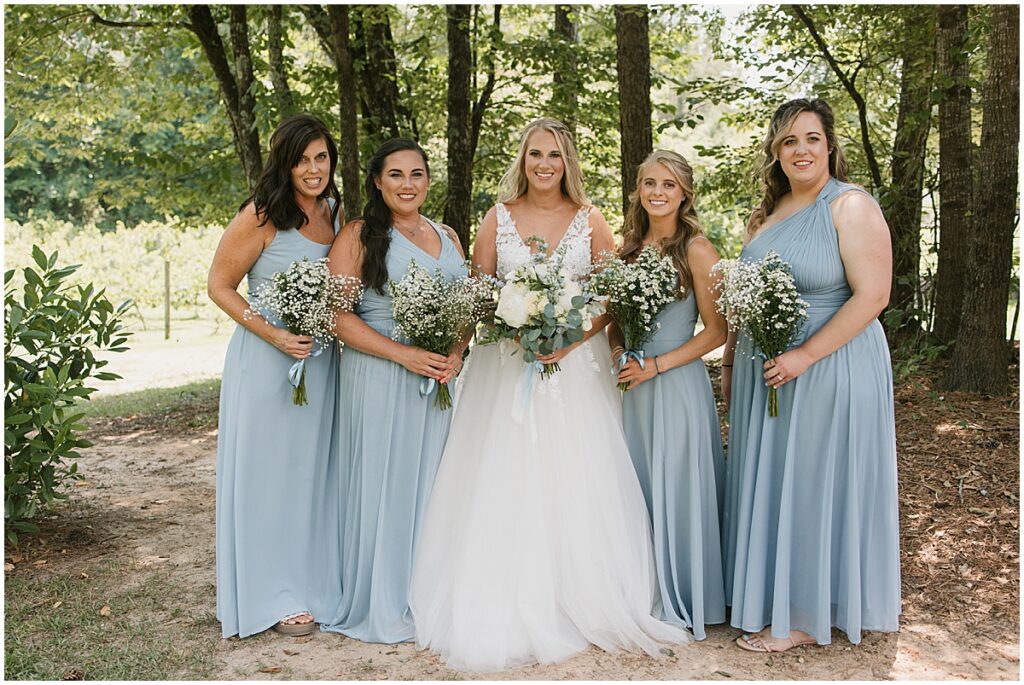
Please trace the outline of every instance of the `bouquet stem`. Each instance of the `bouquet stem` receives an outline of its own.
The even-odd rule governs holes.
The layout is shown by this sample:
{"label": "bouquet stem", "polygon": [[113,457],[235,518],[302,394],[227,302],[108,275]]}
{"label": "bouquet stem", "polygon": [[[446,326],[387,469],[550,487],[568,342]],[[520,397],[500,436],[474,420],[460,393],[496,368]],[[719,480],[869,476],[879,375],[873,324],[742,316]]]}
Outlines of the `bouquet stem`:
{"label": "bouquet stem", "polygon": [[768,399],[768,409],[770,417],[778,417],[778,409],[777,388],[773,386],[769,386]]}
{"label": "bouquet stem", "polygon": [[559,365],[556,361],[555,363],[544,363],[543,368],[540,375],[542,379],[546,379],[554,375],[554,374],[561,369]]}
{"label": "bouquet stem", "polygon": [[293,390],[293,404],[303,406],[308,404],[308,401],[306,389],[306,371],[304,366],[303,366],[299,383]]}
{"label": "bouquet stem", "polygon": [[452,398],[447,383],[440,383],[438,387],[437,394],[435,401],[435,406],[439,407],[440,410],[445,411],[452,407]]}

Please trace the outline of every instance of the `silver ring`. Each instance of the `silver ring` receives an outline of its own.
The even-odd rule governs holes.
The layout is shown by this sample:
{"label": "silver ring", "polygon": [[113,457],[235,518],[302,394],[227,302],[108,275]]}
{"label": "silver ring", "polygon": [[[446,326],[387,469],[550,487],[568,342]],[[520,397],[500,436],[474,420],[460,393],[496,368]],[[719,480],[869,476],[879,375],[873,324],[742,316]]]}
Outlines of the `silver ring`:
{"label": "silver ring", "polygon": [[783,380],[784,378],[783,374],[781,373],[780,373],[776,375],[776,378],[779,380]]}

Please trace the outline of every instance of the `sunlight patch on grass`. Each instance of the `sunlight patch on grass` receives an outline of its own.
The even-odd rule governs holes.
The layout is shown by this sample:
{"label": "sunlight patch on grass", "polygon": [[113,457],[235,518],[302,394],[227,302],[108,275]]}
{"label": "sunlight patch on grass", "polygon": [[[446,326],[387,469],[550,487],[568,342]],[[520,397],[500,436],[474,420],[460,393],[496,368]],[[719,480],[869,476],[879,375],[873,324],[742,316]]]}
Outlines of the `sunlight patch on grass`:
{"label": "sunlight patch on grass", "polygon": [[154,388],[112,395],[100,395],[91,400],[80,403],[80,409],[86,413],[86,420],[145,415],[164,414],[188,410],[212,403],[215,408],[217,404],[220,390],[220,379],[209,379],[190,383],[170,388]]}

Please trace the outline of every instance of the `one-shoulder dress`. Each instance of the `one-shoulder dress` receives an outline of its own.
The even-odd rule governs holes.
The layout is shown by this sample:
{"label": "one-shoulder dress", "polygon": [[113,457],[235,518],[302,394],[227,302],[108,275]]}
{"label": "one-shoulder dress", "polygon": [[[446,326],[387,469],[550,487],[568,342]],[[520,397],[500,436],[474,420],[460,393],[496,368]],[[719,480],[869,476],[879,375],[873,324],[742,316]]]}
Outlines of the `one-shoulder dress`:
{"label": "one-shoulder dress", "polygon": [[[880,323],[875,319],[858,335],[778,390],[778,417],[768,417],[762,361],[748,337],[739,335],[734,359],[727,468],[723,551],[726,562],[726,588],[733,626],[754,633],[770,623],[773,637],[787,638],[791,629],[805,631],[820,644],[830,644],[832,626],[842,630],[853,644],[860,643],[862,630],[896,631],[901,610],[896,459],[892,372],[887,342]],[[791,265],[799,294],[809,303],[807,324],[794,345],[799,345],[826,324],[852,295],[841,258],[830,203],[846,191],[865,192],[858,187],[830,178],[815,202],[760,234],[743,249],[741,258],[760,259],[773,250]]]}
{"label": "one-shoulder dress", "polygon": [[[419,390],[421,377],[395,362],[346,347],[341,354],[339,474],[339,536],[333,543],[340,551],[340,598],[323,630],[341,633],[366,642],[393,643],[411,640],[415,634],[408,602],[413,553],[423,514],[449,430],[452,413],[435,407],[435,392],[421,397]],[[389,229],[390,243],[386,259],[389,280],[400,281],[413,260],[433,274],[438,267],[449,280],[467,275],[463,259],[447,233],[438,225],[430,223],[441,239],[442,250],[436,259],[393,228]],[[383,295],[368,287],[355,312],[365,323],[383,336],[392,337],[396,330],[390,293],[385,285]]]}
{"label": "one-shoulder dress", "polygon": [[[663,620],[692,628],[695,638],[705,639],[705,625],[725,623],[725,612],[720,529],[725,470],[718,416],[708,373],[701,358],[662,373],[623,394],[623,424],[630,452],[652,521],[654,548]],[[660,326],[643,349],[648,359],[672,351],[693,337],[698,311],[693,290],[685,298],[669,304],[656,318]]]}
{"label": "one-shoulder dress", "polygon": [[[222,635],[244,637],[266,630],[287,615],[308,611],[320,622],[328,613],[322,601],[329,596],[328,568],[337,564],[324,540],[336,536],[337,521],[321,514],[336,508],[337,492],[332,482],[336,461],[334,442],[336,426],[338,387],[338,354],[334,342],[306,361],[307,406],[294,405],[287,372],[296,361],[239,324],[228,345],[222,379],[218,428],[216,521],[217,616],[222,625]],[[331,245],[314,242],[294,230],[279,230],[247,274],[249,293],[297,260],[325,258]]]}

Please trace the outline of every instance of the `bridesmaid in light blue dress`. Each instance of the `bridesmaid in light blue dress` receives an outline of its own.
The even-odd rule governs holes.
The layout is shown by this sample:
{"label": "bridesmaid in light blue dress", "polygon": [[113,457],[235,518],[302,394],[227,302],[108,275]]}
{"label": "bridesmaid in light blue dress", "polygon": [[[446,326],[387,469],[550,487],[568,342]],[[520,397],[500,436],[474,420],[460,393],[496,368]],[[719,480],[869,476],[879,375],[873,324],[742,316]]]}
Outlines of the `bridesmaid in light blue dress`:
{"label": "bridesmaid in light blue dress", "polygon": [[[336,147],[325,125],[310,115],[298,115],[283,121],[273,135],[266,166],[254,191],[224,232],[209,271],[210,298],[238,323],[226,353],[220,399],[217,463],[216,530],[217,608],[223,637],[252,635],[271,627],[290,635],[311,633],[328,612],[323,602],[332,583],[325,571],[337,562],[322,540],[336,534],[337,522],[321,513],[336,506],[336,493],[330,485],[337,463],[332,447],[337,413],[338,362],[335,344],[316,350],[311,337],[294,335],[259,316],[244,316],[249,304],[236,292],[241,279],[247,275],[249,293],[297,260],[325,258],[338,228],[339,193],[332,178],[337,161]],[[287,371],[299,359],[306,359],[307,406],[294,405]],[[279,193],[283,178],[292,192]]]}
{"label": "bridesmaid in light blue dress", "polygon": [[336,334],[345,345],[341,360],[339,537],[333,542],[340,550],[340,594],[331,619],[323,628],[367,642],[393,643],[411,640],[415,633],[408,602],[413,549],[449,429],[451,414],[436,407],[434,392],[422,397],[419,384],[424,376],[446,383],[458,373],[468,336],[444,357],[393,339],[395,328],[387,280],[400,281],[413,260],[432,273],[439,268],[450,280],[466,275],[465,259],[456,233],[418,214],[430,184],[426,153],[412,140],[394,139],[384,144],[369,161],[366,188],[368,199],[363,218],[344,226],[330,253],[332,271],[360,277],[366,290],[357,311],[339,316]]}
{"label": "bridesmaid in light blue dress", "polygon": [[[899,625],[900,591],[896,455],[891,363],[885,336],[877,318],[888,299],[891,270],[890,235],[877,203],[859,187],[843,182],[846,164],[835,137],[832,112],[823,100],[794,100],[776,111],[764,148],[765,199],[751,217],[742,258],[761,259],[772,249],[791,265],[798,292],[809,305],[807,325],[790,350],[770,361],[761,360],[748,337],[730,334],[723,366],[732,363],[729,456],[727,464],[725,530],[726,586],[733,626],[751,632],[736,639],[742,649],[772,653],[803,644],[829,644],[833,626],[844,632],[851,643],[860,643],[863,630],[896,631]],[[767,415],[768,384],[778,387],[778,418]],[[723,373],[723,391],[729,392],[730,373]]]}
{"label": "bridesmaid in light blue dress", "polygon": [[[725,470],[718,417],[710,381],[701,356],[725,343],[727,327],[713,300],[711,270],[719,255],[702,233],[696,216],[692,169],[685,159],[674,152],[655,150],[639,168],[636,192],[631,193],[621,257],[635,257],[645,245],[658,245],[663,253],[672,257],[678,272],[683,297],[667,306],[657,317],[658,329],[644,347],[645,365],[630,357],[619,373],[619,381],[631,384],[623,399],[623,424],[633,462],[651,515],[663,620],[691,628],[696,639],[706,639],[705,625],[725,622],[725,613],[720,526]],[[624,352],[622,331],[612,323],[608,337],[615,348],[613,357],[620,359]],[[698,311],[705,326],[694,336]]]}

